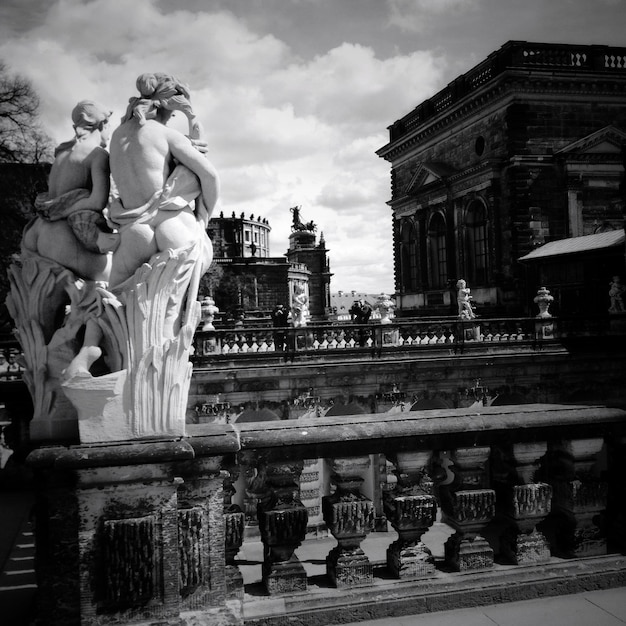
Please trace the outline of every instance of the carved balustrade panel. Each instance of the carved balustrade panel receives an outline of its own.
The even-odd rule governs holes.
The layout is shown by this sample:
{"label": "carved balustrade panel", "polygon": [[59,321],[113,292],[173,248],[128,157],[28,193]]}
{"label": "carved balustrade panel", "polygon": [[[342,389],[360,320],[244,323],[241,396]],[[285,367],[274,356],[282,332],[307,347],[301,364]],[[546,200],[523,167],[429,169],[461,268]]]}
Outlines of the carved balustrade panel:
{"label": "carved balustrade panel", "polygon": [[103,520],[101,538],[103,559],[104,589],[103,604],[109,608],[123,608],[140,605],[149,602],[154,597],[159,585],[159,572],[155,562],[155,553],[158,549],[155,543],[155,535],[156,519],[154,515],[138,518],[111,520]]}

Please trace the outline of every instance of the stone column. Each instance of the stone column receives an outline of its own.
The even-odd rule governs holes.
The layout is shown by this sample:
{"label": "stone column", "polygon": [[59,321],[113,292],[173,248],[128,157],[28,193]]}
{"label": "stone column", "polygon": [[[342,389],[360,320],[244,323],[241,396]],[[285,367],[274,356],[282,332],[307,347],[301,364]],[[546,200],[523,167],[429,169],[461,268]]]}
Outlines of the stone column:
{"label": "stone column", "polygon": [[594,472],[597,456],[604,444],[601,438],[567,440],[552,451],[551,483],[554,491],[552,507],[553,519],[555,523],[553,549],[556,554],[565,558],[572,557],[592,556],[606,554],[607,546],[602,520],[607,505],[608,485]]}
{"label": "stone column", "polygon": [[506,458],[505,463],[511,468],[510,472],[499,475],[495,472],[494,482],[499,481],[501,486],[496,485],[498,509],[507,524],[507,528],[501,540],[501,550],[507,560],[519,565],[547,562],[550,558],[550,549],[545,536],[535,528],[551,511],[552,487],[544,482],[535,482],[535,474],[539,468],[540,460],[547,451],[547,442],[514,443],[509,450],[502,452]]}
{"label": "stone column", "polygon": [[264,560],[262,570],[263,581],[269,594],[289,593],[295,591],[307,591],[307,577],[306,572],[293,551],[305,540],[308,517],[307,510],[299,498],[299,480],[303,467],[303,461],[278,460],[274,458],[267,458],[265,467],[266,485],[268,489],[267,495],[259,502],[257,515],[261,537],[264,547]]}
{"label": "stone column", "polygon": [[399,538],[387,549],[387,564],[390,571],[398,578],[410,578],[429,577],[435,573],[434,556],[421,540],[421,536],[434,524],[437,510],[436,500],[433,494],[433,485],[427,473],[431,455],[430,451],[415,452],[398,452],[389,459],[395,463],[398,482],[396,489],[385,493],[384,502],[386,515],[393,528],[398,532]]}
{"label": "stone column", "polygon": [[332,469],[331,481],[336,485],[336,492],[329,496],[324,496],[322,505],[324,518],[329,530],[338,541],[338,545],[330,551],[326,559],[326,568],[328,576],[336,587],[348,587],[371,583],[373,579],[372,565],[360,546],[368,533],[373,529],[375,521],[374,503],[360,492],[363,481],[362,473],[369,467],[370,460],[369,456],[356,457],[328,459]]}
{"label": "stone column", "polygon": [[480,534],[495,515],[495,491],[488,488],[486,465],[490,451],[489,447],[460,448],[450,453],[454,464],[455,480],[450,486],[440,489],[441,504],[444,515],[444,521],[455,529],[456,533],[447,540],[445,546],[445,559],[448,565],[458,571],[481,569],[492,567],[494,555],[493,550],[485,539]]}

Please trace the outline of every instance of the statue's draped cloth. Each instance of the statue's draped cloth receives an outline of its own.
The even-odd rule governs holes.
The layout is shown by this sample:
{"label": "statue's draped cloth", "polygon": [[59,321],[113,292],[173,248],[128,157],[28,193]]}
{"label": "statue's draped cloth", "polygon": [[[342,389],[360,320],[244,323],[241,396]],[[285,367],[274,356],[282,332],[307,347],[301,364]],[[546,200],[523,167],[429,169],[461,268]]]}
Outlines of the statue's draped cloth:
{"label": "statue's draped cloth", "polygon": [[[201,187],[197,176],[186,167],[179,164],[174,169],[166,181],[162,189],[155,192],[148,202],[138,207],[130,209],[123,206],[120,198],[114,198],[109,207],[109,220],[122,236],[128,227],[135,224],[146,224],[155,227],[160,223],[162,216],[161,212],[167,212],[182,211],[189,207],[194,210],[194,206],[201,193]],[[197,217],[197,237],[196,242],[202,246],[202,260],[203,272],[207,270],[212,258],[212,246],[206,231],[206,225],[198,211],[194,211]]]}

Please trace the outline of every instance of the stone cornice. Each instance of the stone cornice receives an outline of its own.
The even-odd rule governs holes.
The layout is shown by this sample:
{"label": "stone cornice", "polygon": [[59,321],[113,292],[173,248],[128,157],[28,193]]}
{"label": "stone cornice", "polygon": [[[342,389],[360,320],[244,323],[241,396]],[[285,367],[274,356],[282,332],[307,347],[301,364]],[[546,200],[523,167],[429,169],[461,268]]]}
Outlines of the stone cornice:
{"label": "stone cornice", "polygon": [[603,86],[591,77],[585,76],[579,83],[571,76],[556,76],[533,78],[519,72],[511,71],[501,75],[484,91],[471,94],[467,100],[462,101],[455,107],[423,123],[413,133],[408,133],[398,140],[392,141],[375,153],[382,158],[391,162],[398,156],[415,146],[420,144],[439,131],[464,118],[508,98],[512,100],[521,96],[540,96],[543,101],[548,95],[557,99],[566,94],[569,99],[577,95],[591,98],[595,101],[602,96],[622,101],[626,95],[626,81],[623,77],[619,82],[619,89],[615,88],[615,80]]}

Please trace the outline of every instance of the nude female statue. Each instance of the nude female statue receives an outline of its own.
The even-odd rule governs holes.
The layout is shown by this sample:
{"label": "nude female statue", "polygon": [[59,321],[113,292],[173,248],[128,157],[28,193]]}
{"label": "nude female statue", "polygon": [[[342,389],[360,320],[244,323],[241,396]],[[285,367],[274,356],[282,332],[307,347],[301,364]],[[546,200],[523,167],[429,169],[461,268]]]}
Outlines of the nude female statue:
{"label": "nude female statue", "polygon": [[[168,249],[186,248],[196,244],[202,246],[202,273],[208,268],[212,257],[211,245],[206,232],[206,226],[217,201],[220,182],[214,167],[205,157],[206,145],[202,140],[202,131],[193,111],[187,87],[170,74],[141,74],[137,80],[138,96],[130,99],[128,108],[120,126],[113,132],[110,144],[111,173],[119,195],[109,206],[109,219],[119,232],[119,245],[113,253],[108,289],[116,295],[136,286],[131,282],[135,271],[155,255]],[[100,342],[101,332],[97,324],[87,324],[83,347],[64,373],[66,378],[84,374],[101,355]],[[190,133],[189,137],[165,125],[176,110],[188,117]],[[165,325],[165,340],[174,335],[177,315],[173,315]]]}
{"label": "nude female statue", "polygon": [[108,281],[111,259],[106,250],[109,236],[102,213],[108,202],[110,186],[109,156],[105,148],[108,137],[108,122],[111,112],[93,101],[85,100],[78,103],[72,112],[75,134],[75,138],[57,147],[48,182],[48,192],[37,197],[35,207],[38,215],[25,229],[22,241],[22,249],[25,254],[31,252],[50,259],[71,270],[77,275],[88,280]]}
{"label": "nude female statue", "polygon": [[[219,186],[217,173],[203,153],[205,144],[201,144],[200,129],[191,106],[189,93],[185,85],[168,74],[143,74],[136,80],[140,96],[131,99],[126,113],[111,139],[111,172],[120,197],[110,206],[110,218],[120,231],[120,244],[114,254],[109,287],[114,290],[154,254],[170,248],[175,249],[187,246],[200,238],[204,240],[210,255],[208,239],[204,230],[217,201]],[[188,116],[190,129],[190,138],[165,125],[176,110]],[[207,268],[211,258],[204,260]],[[194,201],[200,197],[199,207]],[[176,162],[185,167],[175,167]]]}

